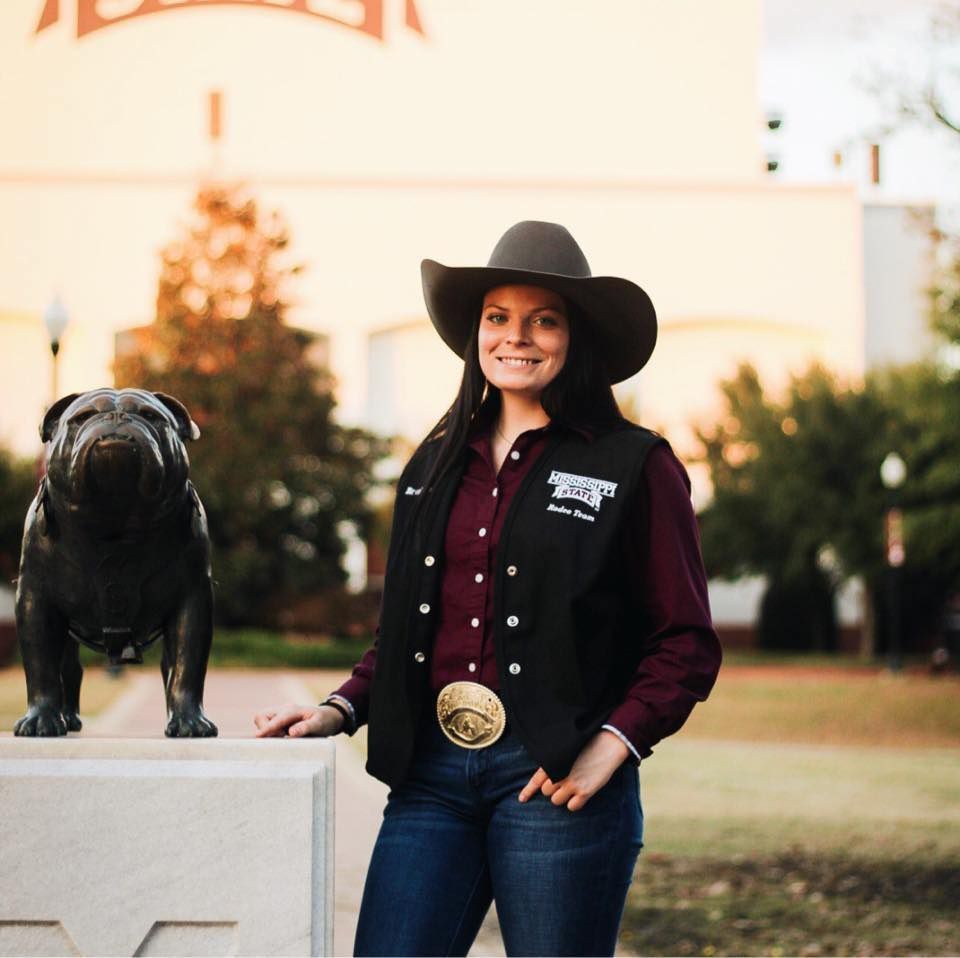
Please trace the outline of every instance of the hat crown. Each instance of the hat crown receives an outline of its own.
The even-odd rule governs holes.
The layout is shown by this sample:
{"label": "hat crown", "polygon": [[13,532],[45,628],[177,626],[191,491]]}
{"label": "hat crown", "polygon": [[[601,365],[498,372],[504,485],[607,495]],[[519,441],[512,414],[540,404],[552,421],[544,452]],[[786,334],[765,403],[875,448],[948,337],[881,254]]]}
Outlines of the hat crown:
{"label": "hat crown", "polygon": [[566,228],[559,224],[536,221],[523,221],[507,230],[496,245],[489,259],[488,268],[512,269],[574,277],[588,278],[592,275],[587,259],[576,241]]}

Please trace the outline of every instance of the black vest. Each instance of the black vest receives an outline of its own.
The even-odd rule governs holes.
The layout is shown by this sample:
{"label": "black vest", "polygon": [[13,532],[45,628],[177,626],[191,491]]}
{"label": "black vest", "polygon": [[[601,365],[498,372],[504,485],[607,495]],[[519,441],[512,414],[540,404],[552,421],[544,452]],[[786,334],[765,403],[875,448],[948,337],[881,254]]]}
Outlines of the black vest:
{"label": "black vest", "polygon": [[[635,584],[627,581],[620,559],[620,541],[626,517],[637,510],[645,455],[662,438],[640,427],[626,426],[591,439],[564,429],[551,434],[545,451],[531,468],[509,506],[494,563],[494,641],[501,695],[510,724],[535,760],[556,780],[565,777],[580,751],[622,701],[644,650],[641,610],[634,605]],[[423,502],[421,486],[434,456],[433,444],[418,449],[399,480],[381,616],[377,658],[370,699],[367,771],[392,786],[402,781],[408,770],[421,716],[434,705],[429,680],[433,633],[438,611],[446,523],[463,469],[450,471]]]}

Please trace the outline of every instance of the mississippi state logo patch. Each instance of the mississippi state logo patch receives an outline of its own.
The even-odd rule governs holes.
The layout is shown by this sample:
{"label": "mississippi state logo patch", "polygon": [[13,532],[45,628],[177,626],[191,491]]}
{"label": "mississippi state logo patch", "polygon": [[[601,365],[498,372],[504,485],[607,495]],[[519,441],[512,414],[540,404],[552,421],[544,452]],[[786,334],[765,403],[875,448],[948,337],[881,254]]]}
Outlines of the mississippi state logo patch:
{"label": "mississippi state logo patch", "polygon": [[[563,499],[573,500],[596,513],[600,511],[604,497],[615,497],[617,483],[601,479],[553,470],[547,480],[549,484],[555,487],[551,497],[552,500]],[[551,501],[546,510],[574,516],[591,522],[595,520],[595,515],[583,512],[579,507],[571,508]]]}

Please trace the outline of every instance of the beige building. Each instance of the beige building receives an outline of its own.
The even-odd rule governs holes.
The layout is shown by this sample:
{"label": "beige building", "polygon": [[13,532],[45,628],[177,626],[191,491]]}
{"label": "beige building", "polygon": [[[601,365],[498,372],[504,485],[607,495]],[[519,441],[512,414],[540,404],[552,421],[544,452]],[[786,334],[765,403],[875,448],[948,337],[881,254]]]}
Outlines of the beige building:
{"label": "beige building", "polygon": [[716,409],[716,381],[748,357],[775,381],[815,357],[856,378],[864,367],[864,307],[861,205],[853,185],[784,187],[766,177],[756,73],[760,40],[760,1],[647,0],[332,0],[14,0],[0,8],[0,62],[4,63],[0,206],[0,439],[26,452],[37,447],[36,426],[50,395],[50,356],[41,316],[57,291],[71,316],[61,352],[61,393],[108,383],[116,332],[151,320],[160,247],[178,235],[199,182],[211,178],[248,183],[265,209],[278,208],[291,223],[294,259],[307,264],[290,321],[327,336],[344,419],[415,438],[440,414],[453,393],[459,364],[428,330],[419,287],[419,260],[426,255],[454,265],[484,262],[499,234],[514,221],[529,218],[563,221],[581,241],[595,273],[627,275],[648,289],[661,317],[660,343],[649,367],[620,394],[632,395],[645,423],[665,430],[682,452],[691,449],[689,422]]}

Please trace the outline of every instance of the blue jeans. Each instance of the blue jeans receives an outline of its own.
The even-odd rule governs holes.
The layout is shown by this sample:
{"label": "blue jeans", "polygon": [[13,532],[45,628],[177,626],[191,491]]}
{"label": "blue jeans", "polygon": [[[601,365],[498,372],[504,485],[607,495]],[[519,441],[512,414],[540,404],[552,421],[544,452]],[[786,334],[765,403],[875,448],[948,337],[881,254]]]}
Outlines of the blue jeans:
{"label": "blue jeans", "polygon": [[483,750],[466,750],[448,741],[434,722],[423,726],[412,770],[403,784],[390,793],[366,880],[355,943],[355,956],[466,955],[491,903],[494,899],[507,955],[612,955],[627,892],[642,841],[642,820],[636,768],[627,761],[614,774],[608,784],[577,813],[554,805],[541,793],[522,805],[517,795],[538,767],[509,728],[499,741]]}

